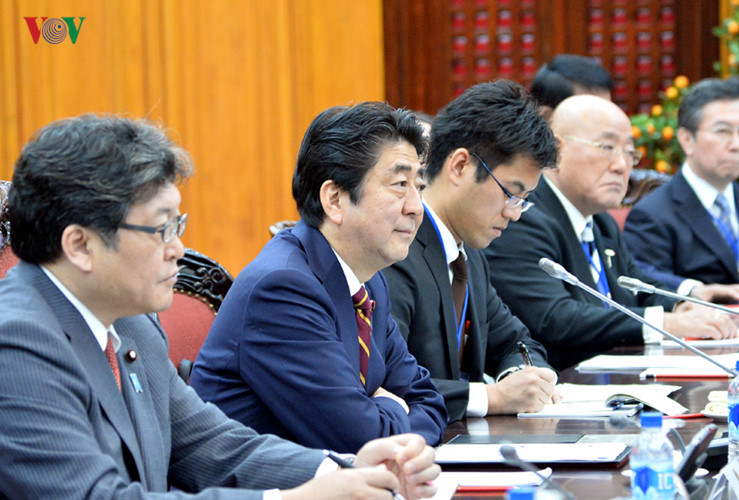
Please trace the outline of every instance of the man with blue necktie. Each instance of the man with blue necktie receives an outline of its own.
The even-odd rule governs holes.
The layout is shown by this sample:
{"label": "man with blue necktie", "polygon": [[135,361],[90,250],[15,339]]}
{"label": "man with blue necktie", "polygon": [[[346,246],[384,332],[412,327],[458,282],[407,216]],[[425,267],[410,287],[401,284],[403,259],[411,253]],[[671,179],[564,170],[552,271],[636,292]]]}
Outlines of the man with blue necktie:
{"label": "man with blue necktie", "polygon": [[568,98],[557,107],[552,117],[551,126],[561,145],[560,158],[556,169],[545,171],[537,189],[530,198],[536,205],[486,249],[489,265],[497,271],[491,274],[491,281],[513,313],[526,324],[534,337],[546,347],[551,364],[556,368],[563,368],[620,345],[635,345],[661,342],[660,333],[642,325],[575,286],[552,278],[539,268],[538,263],[543,256],[559,263],[586,284],[599,290],[658,326],[680,337],[726,338],[736,336],[736,325],[725,315],[717,315],[709,308],[682,306],[673,311],[674,302],[658,295],[633,294],[617,285],[618,276],[631,276],[659,287],[663,285],[644,274],[630,256],[618,226],[606,210],[618,206],[624,197],[630,172],[642,156],[635,146],[628,117],[617,105],[593,95],[579,95]]}
{"label": "man with blue necktie", "polygon": [[731,302],[739,302],[739,250],[737,210],[739,199],[739,185],[735,181],[739,176],[739,78],[734,77],[726,80],[713,78],[699,82],[686,96],[680,105],[677,138],[686,156],[686,161],[670,182],[651,193],[632,207],[625,224],[624,239],[636,260],[653,266],[658,273],[653,276],[668,285],[686,292],[701,283],[717,283],[731,286],[712,286],[724,291],[710,298]]}

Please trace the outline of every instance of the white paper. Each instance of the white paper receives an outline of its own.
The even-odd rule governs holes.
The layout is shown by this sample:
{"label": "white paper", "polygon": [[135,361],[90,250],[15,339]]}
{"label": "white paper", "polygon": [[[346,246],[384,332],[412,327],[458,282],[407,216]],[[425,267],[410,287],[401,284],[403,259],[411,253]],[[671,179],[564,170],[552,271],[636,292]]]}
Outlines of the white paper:
{"label": "white paper", "polygon": [[[687,340],[684,342],[693,347],[699,348],[704,347],[734,347],[739,346],[739,337],[734,338],[717,340],[704,339],[696,340]],[[673,340],[663,340],[662,347],[671,348],[684,348]]]}
{"label": "white paper", "polygon": [[[652,368],[672,368],[684,371],[720,370],[714,364],[696,355],[675,356],[659,355],[650,356],[636,355],[600,355],[580,363],[577,368],[578,371],[623,371],[644,370]],[[739,358],[737,354],[712,355],[712,358],[727,367],[733,367]]]}
{"label": "white paper", "polygon": [[[600,462],[614,461],[626,450],[627,445],[623,443],[526,443],[509,445],[515,448],[520,459],[524,461],[539,463],[577,462],[578,463],[595,461]],[[500,453],[501,444],[446,444],[438,448],[436,452],[436,462],[445,464],[458,463],[504,463],[505,461]]]}
{"label": "white paper", "polygon": [[[456,483],[458,487],[499,488],[508,487],[537,486],[543,482],[543,478],[551,477],[552,471],[551,467],[539,470],[540,477],[532,472],[519,471],[511,472],[442,472],[439,478],[446,482]],[[434,483],[438,489],[437,480]]]}
{"label": "white paper", "polygon": [[[679,385],[649,384],[630,384],[592,385],[570,384],[558,384],[558,389],[563,398],[563,403],[600,403],[600,413],[606,412],[605,416],[609,416],[607,402],[613,395],[625,395],[635,399],[667,415],[673,416],[688,412],[687,408],[669,397],[671,393],[681,389]],[[543,413],[551,415],[558,413],[574,413],[581,410],[573,406],[571,410],[565,407],[557,409],[557,403],[544,406]],[[593,406],[591,413],[598,413],[598,406]],[[584,408],[580,411],[586,412],[589,408]]]}

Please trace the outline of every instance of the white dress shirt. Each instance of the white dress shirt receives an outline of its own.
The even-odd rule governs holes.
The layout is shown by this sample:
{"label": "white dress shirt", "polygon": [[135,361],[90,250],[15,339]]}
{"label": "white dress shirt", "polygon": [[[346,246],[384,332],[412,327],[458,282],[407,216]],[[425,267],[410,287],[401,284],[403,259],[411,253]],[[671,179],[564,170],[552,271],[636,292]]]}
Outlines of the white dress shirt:
{"label": "white dress shirt", "polygon": [[[575,233],[579,239],[588,221],[592,220],[592,216],[585,217],[559,189],[546,176],[542,176],[546,181],[561,203],[570,221]],[[645,308],[644,317],[646,321],[662,328],[664,324],[664,310],[662,306],[651,306]],[[645,344],[658,344],[662,342],[662,335],[657,331],[651,328],[646,325],[642,325],[642,333]]]}

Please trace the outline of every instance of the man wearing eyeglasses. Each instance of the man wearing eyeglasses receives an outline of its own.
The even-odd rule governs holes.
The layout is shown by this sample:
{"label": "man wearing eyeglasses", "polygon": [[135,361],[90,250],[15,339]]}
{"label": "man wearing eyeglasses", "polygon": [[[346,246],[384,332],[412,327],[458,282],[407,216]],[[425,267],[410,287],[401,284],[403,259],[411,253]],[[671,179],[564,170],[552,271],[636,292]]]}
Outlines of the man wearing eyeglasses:
{"label": "man wearing eyeglasses", "polygon": [[[428,186],[424,193],[424,219],[405,259],[384,270],[390,289],[393,314],[412,354],[428,369],[444,397],[450,419],[540,410],[544,404],[560,399],[555,389],[556,374],[546,362],[546,353],[539,343],[531,339],[527,329],[502,302],[489,281],[489,271],[480,250],[486,246],[532,205],[526,198],[538,183],[542,168],[554,166],[557,152],[554,138],[535,102],[521,86],[502,80],[474,86],[444,108],[434,120],[427,171]],[[518,346],[519,341],[526,345],[535,366],[527,366]],[[486,373],[498,381],[484,383]]]}
{"label": "man wearing eyeglasses", "polygon": [[736,336],[736,328],[727,317],[717,317],[708,309],[682,307],[671,313],[674,302],[658,295],[633,294],[615,283],[620,275],[630,276],[658,286],[662,285],[645,275],[633,261],[626,248],[618,226],[607,210],[619,205],[625,193],[630,172],[642,155],[635,148],[628,117],[616,104],[595,96],[580,95],[568,98],[557,107],[552,118],[552,129],[560,142],[560,158],[556,169],[546,171],[531,199],[536,204],[521,220],[485,250],[492,270],[491,279],[504,301],[529,328],[533,336],[544,344],[554,367],[561,369],[620,345],[634,345],[661,341],[660,333],[648,329],[579,288],[552,278],[539,268],[538,263],[543,256],[560,264],[584,283],[600,291],[677,336],[723,338]]}
{"label": "man wearing eyeglasses", "polygon": [[686,155],[686,162],[672,180],[637,203],[630,212],[625,225],[624,238],[635,259],[652,265],[659,272],[656,276],[666,284],[685,293],[692,289],[694,294],[702,290],[692,288],[699,283],[713,283],[730,284],[735,296],[724,295],[724,301],[739,302],[739,273],[737,269],[739,261],[739,226],[737,218],[737,203],[739,199],[739,186],[735,181],[739,176],[739,79],[734,77],[727,80],[707,79],[697,84],[685,97],[680,106],[677,138]]}
{"label": "man wearing eyeglasses", "polygon": [[372,441],[357,452],[354,469],[341,470],[320,450],[312,450],[273,436],[263,435],[227,417],[216,407],[205,403],[180,379],[168,357],[166,337],[153,314],[170,306],[183,247],[181,239],[187,217],[178,213],[181,199],[177,184],[191,175],[192,167],[188,154],[172,143],[161,129],[145,122],[109,116],[88,115],[44,126],[24,148],[16,164],[9,201],[13,251],[22,259],[0,283],[0,498],[52,499],[113,498],[160,499],[216,499],[391,498],[388,489],[398,489],[409,498],[432,496],[434,488],[426,483],[438,474],[433,451],[421,437],[408,434]]}

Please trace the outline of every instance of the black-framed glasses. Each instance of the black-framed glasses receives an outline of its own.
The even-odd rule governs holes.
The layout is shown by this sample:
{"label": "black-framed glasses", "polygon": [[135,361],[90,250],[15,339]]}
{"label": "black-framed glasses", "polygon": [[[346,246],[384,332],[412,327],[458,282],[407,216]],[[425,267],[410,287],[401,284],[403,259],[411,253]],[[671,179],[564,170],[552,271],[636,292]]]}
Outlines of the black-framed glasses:
{"label": "black-framed glasses", "polygon": [[520,208],[522,213],[530,209],[534,204],[534,203],[518,196],[511,194],[497,179],[481,157],[470,150],[470,155],[474,157],[486,170],[501,189],[507,198],[505,203],[507,207],[515,209]]}
{"label": "black-framed glasses", "polygon": [[616,159],[620,153],[632,166],[636,166],[643,157],[643,153],[639,149],[620,147],[607,142],[593,141],[578,137],[569,135],[564,135],[562,138],[597,148],[601,153],[612,161]]}
{"label": "black-framed glasses", "polygon": [[124,223],[119,224],[118,228],[145,232],[151,234],[160,233],[163,243],[168,244],[173,240],[175,236],[180,237],[183,235],[186,227],[187,219],[187,213],[185,214],[179,215],[165,223],[164,225],[157,227],[136,225]]}

